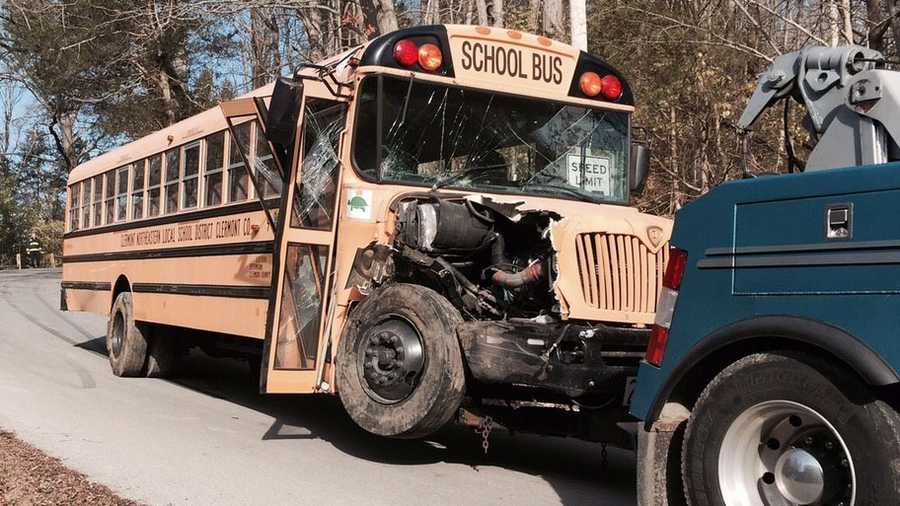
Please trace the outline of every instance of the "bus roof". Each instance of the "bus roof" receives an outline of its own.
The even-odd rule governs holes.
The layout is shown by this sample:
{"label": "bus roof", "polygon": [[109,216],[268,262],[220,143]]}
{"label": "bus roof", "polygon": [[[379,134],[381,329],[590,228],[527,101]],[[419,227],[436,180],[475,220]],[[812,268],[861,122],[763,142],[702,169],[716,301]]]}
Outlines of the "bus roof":
{"label": "bus roof", "polygon": [[[633,96],[629,84],[617,70],[601,59],[567,44],[540,36],[502,28],[465,25],[430,25],[409,28],[389,33],[321,61],[317,65],[346,64],[351,56],[360,56],[359,61],[351,63],[364,71],[366,67],[392,67],[414,72],[453,79],[459,85],[496,89],[500,81],[504,92],[549,97],[591,99],[580,92],[579,77],[586,72],[615,76],[621,84],[621,95],[614,99],[605,99],[607,104],[632,108]],[[135,162],[165,150],[228,128],[220,107],[214,107],[170,126],[112,150],[79,165],[71,171],[68,180],[69,184],[81,181],[115,168]],[[428,72],[416,63],[403,67],[394,54],[395,45],[406,38],[420,46],[430,43],[440,48],[443,61],[438,68]],[[272,95],[273,83],[244,94],[240,98]],[[316,69],[306,68],[302,73],[315,75]],[[597,97],[598,105],[602,105],[602,97]]]}

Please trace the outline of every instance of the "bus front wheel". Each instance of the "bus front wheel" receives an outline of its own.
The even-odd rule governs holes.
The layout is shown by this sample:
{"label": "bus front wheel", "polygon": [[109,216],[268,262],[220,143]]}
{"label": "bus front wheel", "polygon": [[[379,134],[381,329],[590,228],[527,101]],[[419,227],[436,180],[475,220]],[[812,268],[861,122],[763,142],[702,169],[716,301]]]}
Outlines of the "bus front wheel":
{"label": "bus front wheel", "polygon": [[377,435],[400,438],[423,437],[438,430],[456,414],[463,397],[465,382],[462,358],[456,335],[456,328],[463,320],[456,308],[445,298],[431,289],[411,284],[393,284],[378,289],[359,305],[348,320],[337,358],[337,384],[341,400],[352,419],[362,428]]}
{"label": "bus front wheel", "polygon": [[706,388],[692,411],[684,438],[682,457],[682,475],[688,503],[718,506],[737,504],[818,504],[823,505],[900,504],[900,417],[888,404],[872,396],[864,384],[845,369],[813,356],[781,352],[750,355],[736,362],[714,378]]}
{"label": "bus front wheel", "polygon": [[131,292],[123,292],[118,295],[111,309],[107,330],[106,343],[110,365],[114,374],[121,377],[132,377],[141,375],[146,358],[147,350],[147,341],[143,332],[138,323],[134,321],[133,301]]}

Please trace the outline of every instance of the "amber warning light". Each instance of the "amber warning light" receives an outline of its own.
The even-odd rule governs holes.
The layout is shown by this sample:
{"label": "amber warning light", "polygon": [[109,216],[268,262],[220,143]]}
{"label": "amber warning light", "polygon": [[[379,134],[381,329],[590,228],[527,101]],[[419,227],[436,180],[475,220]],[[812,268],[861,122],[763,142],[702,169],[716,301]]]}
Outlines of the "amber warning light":
{"label": "amber warning light", "polygon": [[393,50],[394,59],[402,66],[406,67],[410,67],[418,63],[423,70],[431,72],[439,69],[443,62],[443,56],[441,50],[437,45],[430,43],[426,43],[420,46],[410,39],[403,39],[396,43]]}

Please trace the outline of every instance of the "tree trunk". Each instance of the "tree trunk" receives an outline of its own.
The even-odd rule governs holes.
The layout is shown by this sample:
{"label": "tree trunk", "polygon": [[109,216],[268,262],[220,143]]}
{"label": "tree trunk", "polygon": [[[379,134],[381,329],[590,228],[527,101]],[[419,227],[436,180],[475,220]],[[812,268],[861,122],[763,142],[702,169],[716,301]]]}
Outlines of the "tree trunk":
{"label": "tree trunk", "polygon": [[274,9],[258,8],[253,8],[250,12],[251,21],[250,25],[251,63],[251,78],[253,87],[258,88],[275,79],[280,73],[281,61],[279,47],[280,32]]}
{"label": "tree trunk", "polygon": [[571,42],[573,46],[587,52],[587,31],[586,4],[585,0],[570,0]]}
{"label": "tree trunk", "polygon": [[844,38],[848,44],[854,44],[854,38],[852,25],[850,0],[841,0],[841,11],[843,23],[842,32]]}
{"label": "tree trunk", "polygon": [[488,16],[486,2],[485,0],[475,0],[478,17],[478,25],[484,26],[488,25]]}
{"label": "tree trunk", "polygon": [[503,0],[493,0],[493,22],[494,26],[499,27],[504,27],[504,7]]}
{"label": "tree trunk", "polygon": [[543,0],[543,31],[546,36],[556,39],[561,39],[565,36],[564,17],[564,12],[562,0]]}
{"label": "tree trunk", "polygon": [[829,40],[829,46],[834,47],[840,43],[840,34],[841,30],[840,19],[840,14],[837,3],[838,0],[828,0],[826,4],[828,19],[828,27],[830,35]]}
{"label": "tree trunk", "polygon": [[896,0],[887,0],[889,8],[889,12],[891,19],[891,25],[893,38],[895,42],[895,53],[900,53],[900,50],[897,49],[898,41],[900,41],[900,17],[898,17],[897,7],[895,1]]}
{"label": "tree trunk", "polygon": [[[883,16],[883,12],[881,0],[867,0],[866,4],[867,10],[867,20],[870,25],[874,25],[880,22]],[[869,29],[868,36],[869,45],[872,49],[883,52],[884,50],[884,30],[880,29],[874,30]],[[889,0],[891,3],[893,0]]]}
{"label": "tree trunk", "polygon": [[436,24],[440,22],[439,10],[438,5],[438,0],[428,0],[425,6],[424,20],[424,24],[428,25],[432,24]]}
{"label": "tree trunk", "polygon": [[[366,29],[370,36],[374,36],[387,33],[398,30],[399,26],[394,7],[393,0],[363,0],[362,4],[366,19],[367,25]],[[374,28],[375,32],[371,33]]]}
{"label": "tree trunk", "polygon": [[[320,61],[326,56],[323,39],[321,14],[319,9],[315,7],[299,10],[299,15],[302,21],[305,32],[306,32],[309,50],[307,55],[304,55],[309,61],[314,62]],[[375,29],[373,24],[373,30]]]}
{"label": "tree trunk", "polygon": [[157,79],[157,83],[163,103],[163,108],[166,119],[166,125],[173,125],[176,121],[176,106],[172,94],[172,89],[169,77],[164,67],[159,69]]}
{"label": "tree trunk", "polygon": [[533,33],[542,33],[541,26],[541,22],[542,0],[529,0],[529,6],[530,10],[528,18],[529,28]]}

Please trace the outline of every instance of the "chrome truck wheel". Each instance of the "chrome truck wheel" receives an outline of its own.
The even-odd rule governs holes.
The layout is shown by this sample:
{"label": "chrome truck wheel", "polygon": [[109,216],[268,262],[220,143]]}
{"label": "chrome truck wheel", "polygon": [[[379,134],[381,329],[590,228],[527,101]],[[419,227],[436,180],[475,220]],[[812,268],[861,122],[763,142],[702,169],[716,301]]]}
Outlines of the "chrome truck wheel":
{"label": "chrome truck wheel", "polygon": [[805,405],[791,401],[774,400],[760,403],[749,408],[736,418],[727,430],[719,453],[719,486],[726,504],[794,504],[798,505],[821,504],[854,504],[856,480],[853,461],[843,438],[822,415]]}
{"label": "chrome truck wheel", "polygon": [[835,506],[900,504],[900,417],[888,401],[891,393],[868,386],[848,367],[833,360],[794,352],[785,351],[750,355],[733,363],[713,378],[694,405],[686,428],[682,449],[682,477],[687,504],[701,506]]}

